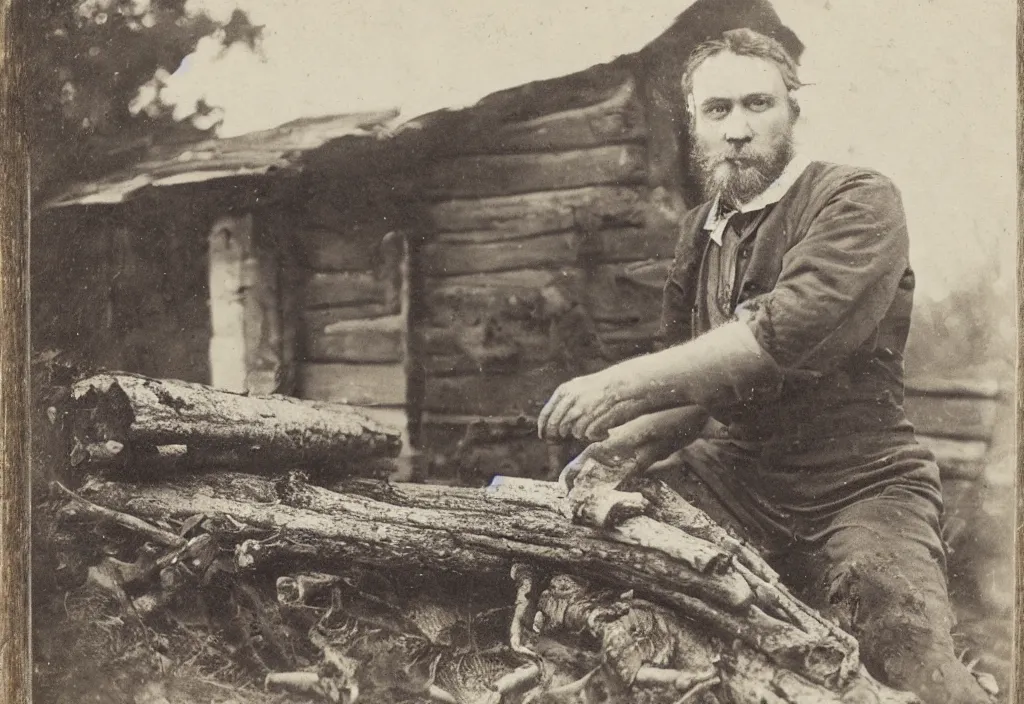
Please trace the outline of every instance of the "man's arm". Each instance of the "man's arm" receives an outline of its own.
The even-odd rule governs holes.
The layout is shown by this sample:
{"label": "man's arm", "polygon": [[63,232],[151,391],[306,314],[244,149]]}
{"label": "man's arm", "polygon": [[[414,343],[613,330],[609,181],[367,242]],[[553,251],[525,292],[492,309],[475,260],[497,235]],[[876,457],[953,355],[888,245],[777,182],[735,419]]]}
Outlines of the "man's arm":
{"label": "man's arm", "polygon": [[572,380],[558,388],[538,418],[539,432],[545,436],[603,437],[607,430],[639,416],[670,407],[696,405],[708,408],[753,400],[769,400],[779,394],[785,372],[818,374],[828,371],[863,343],[878,325],[891,304],[908,262],[908,235],[900,196],[889,180],[879,175],[865,172],[850,178],[820,209],[804,238],[786,253],[776,287],[768,293],[748,301],[737,310],[737,319],[684,344],[617,364],[595,374]]}

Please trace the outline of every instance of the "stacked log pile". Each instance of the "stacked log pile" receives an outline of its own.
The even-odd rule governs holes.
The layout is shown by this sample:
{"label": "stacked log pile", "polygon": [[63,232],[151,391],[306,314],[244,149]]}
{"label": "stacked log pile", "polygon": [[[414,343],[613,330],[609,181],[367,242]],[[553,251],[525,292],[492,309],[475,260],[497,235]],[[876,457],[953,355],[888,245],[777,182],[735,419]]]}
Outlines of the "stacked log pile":
{"label": "stacked log pile", "polygon": [[806,702],[915,702],[915,698],[882,687],[862,668],[855,640],[793,597],[759,555],[659,483],[640,485],[642,508],[598,528],[567,518],[559,484],[505,477],[482,489],[392,483],[371,477],[374,463],[398,453],[398,436],[347,407],[275,397],[248,397],[177,382],[109,374],[80,381],[47,414],[70,451],[43,513],[54,520],[45,540],[65,587],[51,608],[65,615],[56,630],[38,640],[46,666],[74,657],[77,669],[43,683],[55,700],[83,699],[89,690],[76,677],[101,678],[107,699],[118,701],[266,701],[503,703],[596,701],[802,704]]}
{"label": "stacked log pile", "polygon": [[[448,153],[434,163],[424,186],[433,201],[429,211],[433,231],[420,256],[423,279],[422,351],[425,369],[423,447],[443,453],[445,463],[455,457],[488,476],[498,464],[506,473],[535,476],[547,466],[544,445],[508,429],[518,417],[532,418],[561,381],[655,347],[661,290],[677,235],[648,185],[647,127],[637,79],[626,69],[608,66],[540,85],[531,85],[491,96],[473,110],[479,125],[466,125]],[[481,417],[506,430],[482,442],[473,424]],[[471,439],[478,446],[473,458],[464,457]]]}

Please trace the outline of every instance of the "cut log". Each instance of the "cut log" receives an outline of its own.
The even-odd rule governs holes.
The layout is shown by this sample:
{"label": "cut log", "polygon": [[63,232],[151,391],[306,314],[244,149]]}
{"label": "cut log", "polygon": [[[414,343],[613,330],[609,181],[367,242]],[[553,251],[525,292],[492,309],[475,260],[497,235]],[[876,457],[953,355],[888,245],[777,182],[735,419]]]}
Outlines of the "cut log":
{"label": "cut log", "polygon": [[[82,496],[114,511],[129,508],[140,519],[183,520],[200,512],[208,516],[228,516],[253,538],[276,533],[276,538],[242,542],[236,553],[240,569],[287,567],[290,572],[312,566],[321,571],[344,570],[359,564],[401,572],[422,570],[455,572],[480,578],[505,576],[516,562],[530,562],[601,578],[625,587],[659,585],[667,592],[693,594],[731,612],[742,612],[752,603],[753,593],[740,574],[698,561],[681,561],[678,554],[691,544],[697,554],[714,548],[677,530],[677,554],[672,557],[654,549],[622,543],[584,527],[571,525],[557,512],[537,511],[517,515],[508,510],[494,510],[501,501],[477,490],[472,501],[450,500],[448,508],[412,508],[328,490],[298,482],[273,482],[248,475],[219,475],[206,480],[195,478],[172,483],[142,484],[91,482]],[[272,505],[244,498],[275,496]]]}
{"label": "cut log", "polygon": [[404,366],[400,364],[311,363],[299,365],[299,387],[304,398],[360,406],[398,406],[407,403],[407,375]]}
{"label": "cut log", "polygon": [[198,384],[169,380],[158,380],[131,374],[116,373],[96,375],[74,385],[70,407],[74,442],[83,447],[112,441],[123,446],[114,458],[85,456],[77,467],[83,473],[101,464],[106,471],[130,468],[137,472],[149,464],[155,469],[176,467],[207,468],[244,467],[248,470],[278,470],[292,466],[348,472],[351,464],[368,458],[397,455],[400,448],[400,435],[345,406],[312,403],[282,396],[257,397],[224,391]]}
{"label": "cut log", "polygon": [[642,226],[647,225],[649,208],[646,191],[641,187],[615,186],[594,186],[582,188],[473,199],[461,199],[435,204],[430,209],[429,214],[434,227],[443,233],[442,238],[449,241],[481,241],[530,236],[585,227],[591,229]]}
{"label": "cut log", "polygon": [[641,145],[616,145],[569,152],[464,157],[437,162],[426,178],[425,191],[439,200],[443,198],[469,198],[565,189],[604,184],[638,184],[643,181],[646,171],[646,150]]}

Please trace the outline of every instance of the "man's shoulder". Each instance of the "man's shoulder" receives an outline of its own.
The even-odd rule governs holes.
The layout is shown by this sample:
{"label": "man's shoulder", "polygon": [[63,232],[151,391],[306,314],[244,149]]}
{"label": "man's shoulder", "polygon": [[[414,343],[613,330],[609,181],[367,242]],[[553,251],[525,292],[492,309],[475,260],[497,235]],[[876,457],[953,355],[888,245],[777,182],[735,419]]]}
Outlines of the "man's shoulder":
{"label": "man's shoulder", "polygon": [[825,161],[811,161],[798,181],[806,188],[813,191],[820,191],[840,190],[854,186],[881,188],[899,194],[899,189],[891,178],[878,170],[868,167],[843,164]]}

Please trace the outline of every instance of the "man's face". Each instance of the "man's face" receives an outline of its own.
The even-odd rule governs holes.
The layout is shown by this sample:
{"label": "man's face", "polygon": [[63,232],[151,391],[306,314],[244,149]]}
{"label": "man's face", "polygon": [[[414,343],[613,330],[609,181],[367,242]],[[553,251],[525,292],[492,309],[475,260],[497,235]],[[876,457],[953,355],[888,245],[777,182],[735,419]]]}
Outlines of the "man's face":
{"label": "man's face", "polygon": [[760,193],[777,178],[792,157],[793,126],[795,118],[781,73],[775,65],[763,59],[724,52],[706,59],[693,74],[693,92],[688,96],[693,142],[691,162],[708,198],[718,193],[734,206],[746,203]]}

